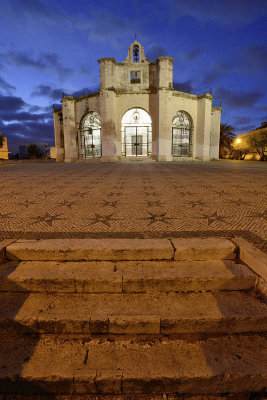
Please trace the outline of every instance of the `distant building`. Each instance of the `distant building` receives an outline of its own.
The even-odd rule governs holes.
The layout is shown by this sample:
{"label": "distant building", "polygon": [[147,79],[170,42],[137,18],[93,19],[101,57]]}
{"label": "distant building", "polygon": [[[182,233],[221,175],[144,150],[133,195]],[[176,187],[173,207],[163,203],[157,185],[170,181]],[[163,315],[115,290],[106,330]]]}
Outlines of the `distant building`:
{"label": "distant building", "polygon": [[[265,133],[267,136],[267,122],[263,122],[260,127],[258,127],[255,129],[251,131],[240,134],[236,137],[235,142],[240,143],[242,143],[242,141],[247,142],[247,139],[256,133]],[[249,152],[246,154],[245,159],[248,160],[260,160],[260,156],[257,151],[256,148],[254,148],[250,146]],[[266,144],[264,154],[267,158],[267,146]]]}
{"label": "distant building", "polygon": [[80,159],[99,157],[103,161],[119,161],[127,158],[148,157],[158,161],[170,161],[180,159],[198,159],[202,160],[219,159],[219,147],[221,112],[221,108],[213,105],[213,97],[209,92],[198,95],[175,90],[173,86],[173,66],[174,58],[164,56],[160,57],[154,62],[150,62],[146,57],[141,43],[134,41],[129,48],[127,58],[122,63],[118,63],[114,58],[103,58],[98,61],[100,65],[100,90],[96,93],[79,96],[70,96],[64,95],[62,99],[62,110],[58,107],[53,110],[57,161],[71,162]]}
{"label": "distant building", "polygon": [[50,153],[50,146],[46,143],[41,142],[38,142],[34,143],[30,143],[19,146],[19,157],[20,159],[24,159],[28,157],[28,152],[27,150],[28,146],[32,145],[32,144],[36,145],[39,149],[40,151],[40,155],[46,154],[49,155]]}
{"label": "distant building", "polygon": [[2,137],[3,142],[1,146],[0,144],[0,159],[7,159],[9,158],[8,153],[9,155],[8,149],[7,138],[2,136],[1,131],[0,134]]}

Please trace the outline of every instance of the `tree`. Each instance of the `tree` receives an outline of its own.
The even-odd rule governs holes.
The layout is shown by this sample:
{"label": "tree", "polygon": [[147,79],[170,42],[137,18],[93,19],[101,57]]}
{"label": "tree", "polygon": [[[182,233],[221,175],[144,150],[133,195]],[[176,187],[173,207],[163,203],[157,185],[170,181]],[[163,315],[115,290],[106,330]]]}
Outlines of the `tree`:
{"label": "tree", "polygon": [[223,158],[224,154],[224,150],[226,149],[230,150],[231,148],[231,146],[235,137],[235,135],[232,131],[236,130],[230,125],[225,124],[227,123],[221,123],[220,126],[220,138],[219,157],[222,158]]}
{"label": "tree", "polygon": [[241,139],[236,139],[233,143],[233,147],[236,152],[236,158],[239,159],[244,160],[245,156],[249,153],[250,149],[250,146],[248,138],[243,138]]}
{"label": "tree", "polygon": [[31,144],[27,147],[27,151],[29,158],[36,158],[40,155],[40,151],[38,146],[35,144]]}
{"label": "tree", "polygon": [[267,131],[256,131],[252,133],[251,133],[248,139],[250,146],[256,150],[260,157],[260,161],[264,161],[265,157],[265,150],[267,150]]}

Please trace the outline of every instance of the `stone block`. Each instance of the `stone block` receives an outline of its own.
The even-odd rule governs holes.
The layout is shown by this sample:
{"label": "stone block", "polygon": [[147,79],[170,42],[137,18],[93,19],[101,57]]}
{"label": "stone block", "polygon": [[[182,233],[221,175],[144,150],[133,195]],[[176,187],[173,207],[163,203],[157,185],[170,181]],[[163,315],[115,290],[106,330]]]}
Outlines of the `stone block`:
{"label": "stone block", "polygon": [[97,375],[95,381],[96,386],[98,395],[99,394],[121,394],[122,392],[122,371],[118,369],[119,370],[108,370],[110,369],[105,370],[101,369],[101,370],[97,371]]}
{"label": "stone block", "polygon": [[234,243],[227,239],[221,238],[196,238],[180,239],[176,238],[171,240],[175,248],[174,260],[209,260],[232,259],[236,259],[236,251],[237,247]]}
{"label": "stone block", "polygon": [[6,251],[6,258],[12,260],[60,260],[64,261],[73,260],[133,260],[171,259],[174,253],[173,248],[169,240],[165,239],[44,239],[46,240],[26,241],[20,241],[7,246]]}
{"label": "stone block", "polygon": [[238,246],[239,250],[239,255],[240,259],[250,267],[253,271],[255,273],[259,276],[267,283],[267,254],[258,249],[250,243],[244,239],[240,237],[236,237],[232,239],[234,243]]}
{"label": "stone block", "polygon": [[112,334],[160,334],[160,320],[159,316],[135,315],[109,315],[109,333]]}

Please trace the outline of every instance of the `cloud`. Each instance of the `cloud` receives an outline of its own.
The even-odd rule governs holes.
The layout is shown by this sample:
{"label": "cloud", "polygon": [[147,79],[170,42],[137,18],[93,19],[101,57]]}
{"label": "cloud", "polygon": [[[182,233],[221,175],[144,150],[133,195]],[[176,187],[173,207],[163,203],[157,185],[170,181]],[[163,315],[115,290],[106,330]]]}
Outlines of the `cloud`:
{"label": "cloud", "polygon": [[51,71],[51,69],[57,73],[59,77],[68,77],[74,71],[70,68],[66,67],[60,62],[57,54],[53,53],[45,53],[41,54],[36,58],[25,53],[18,51],[14,51],[1,54],[0,57],[4,59],[10,64],[25,68],[34,68],[38,70],[46,70]]}
{"label": "cloud", "polygon": [[10,110],[17,111],[18,111],[24,108],[27,104],[21,97],[11,96],[0,95],[0,108],[1,112],[5,112],[5,111],[9,112]]}
{"label": "cloud", "polygon": [[11,85],[0,76],[0,91],[2,88],[2,93],[5,94],[10,95],[16,88],[12,85]]}
{"label": "cloud", "polygon": [[9,150],[17,152],[18,150],[18,146],[22,144],[40,142],[47,142],[51,145],[55,144],[54,143],[54,129],[53,122],[51,119],[43,122],[35,121],[30,121],[21,123],[19,122],[15,122],[6,124],[0,120],[0,131],[8,138],[8,142]]}
{"label": "cloud", "polygon": [[16,121],[42,121],[53,118],[52,117],[52,112],[48,113],[41,113],[37,114],[24,111],[25,112],[15,112],[11,111],[7,112],[1,112],[1,109],[0,111],[0,119],[5,122]]}
{"label": "cloud", "polygon": [[256,20],[266,14],[266,0],[254,0],[253,2],[250,0],[226,0],[222,1],[198,0],[175,0],[177,1],[170,0],[170,6],[173,14],[176,13],[180,16],[185,15],[193,17],[203,21],[213,21],[222,25],[227,25],[228,27],[235,26],[232,24],[246,25]]}
{"label": "cloud", "polygon": [[94,93],[98,91],[99,90],[99,86],[95,86],[90,88],[88,87],[78,90],[71,92],[71,95],[75,97],[83,96],[84,95]]}
{"label": "cloud", "polygon": [[227,89],[221,88],[217,88],[215,91],[216,98],[218,98],[222,100],[223,105],[230,106],[228,107],[238,108],[253,107],[258,101],[259,100],[265,96],[265,94],[261,92],[257,91],[243,92],[234,92]]}
{"label": "cloud", "polygon": [[167,50],[163,47],[158,45],[153,45],[148,48],[148,49],[145,53],[145,54],[148,59],[149,60],[154,61],[160,56],[167,56],[168,54]]}
{"label": "cloud", "polygon": [[46,97],[54,101],[59,101],[62,97],[64,93],[72,96],[77,97],[96,92],[99,88],[99,86],[95,86],[90,88],[88,87],[78,90],[74,91],[64,88],[59,88],[55,89],[53,88],[49,85],[43,84],[39,84],[34,90],[31,94],[32,97],[41,96]]}
{"label": "cloud", "polygon": [[44,84],[41,84],[36,87],[35,88],[31,94],[32,97],[40,96],[43,97],[47,97],[52,100],[57,100],[61,99],[63,95],[64,89],[55,89],[48,85]]}

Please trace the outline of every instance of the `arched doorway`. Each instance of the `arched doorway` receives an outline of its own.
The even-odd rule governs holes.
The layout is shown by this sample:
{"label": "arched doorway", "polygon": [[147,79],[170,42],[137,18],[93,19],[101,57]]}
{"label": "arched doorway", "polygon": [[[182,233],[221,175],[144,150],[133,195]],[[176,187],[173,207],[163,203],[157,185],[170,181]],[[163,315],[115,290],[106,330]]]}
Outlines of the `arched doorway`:
{"label": "arched doorway", "polygon": [[101,135],[101,120],[99,115],[95,112],[90,112],[85,115],[81,121],[80,128],[81,150],[81,154],[82,158],[92,158],[101,157],[102,150]]}
{"label": "arched doorway", "polygon": [[174,117],[172,123],[172,156],[177,157],[192,157],[192,120],[189,114],[183,111],[178,111]]}
{"label": "arched doorway", "polygon": [[151,156],[152,152],[152,121],[150,115],[144,110],[140,108],[132,108],[125,113],[122,118],[121,127],[122,151],[122,156],[140,157]]}

